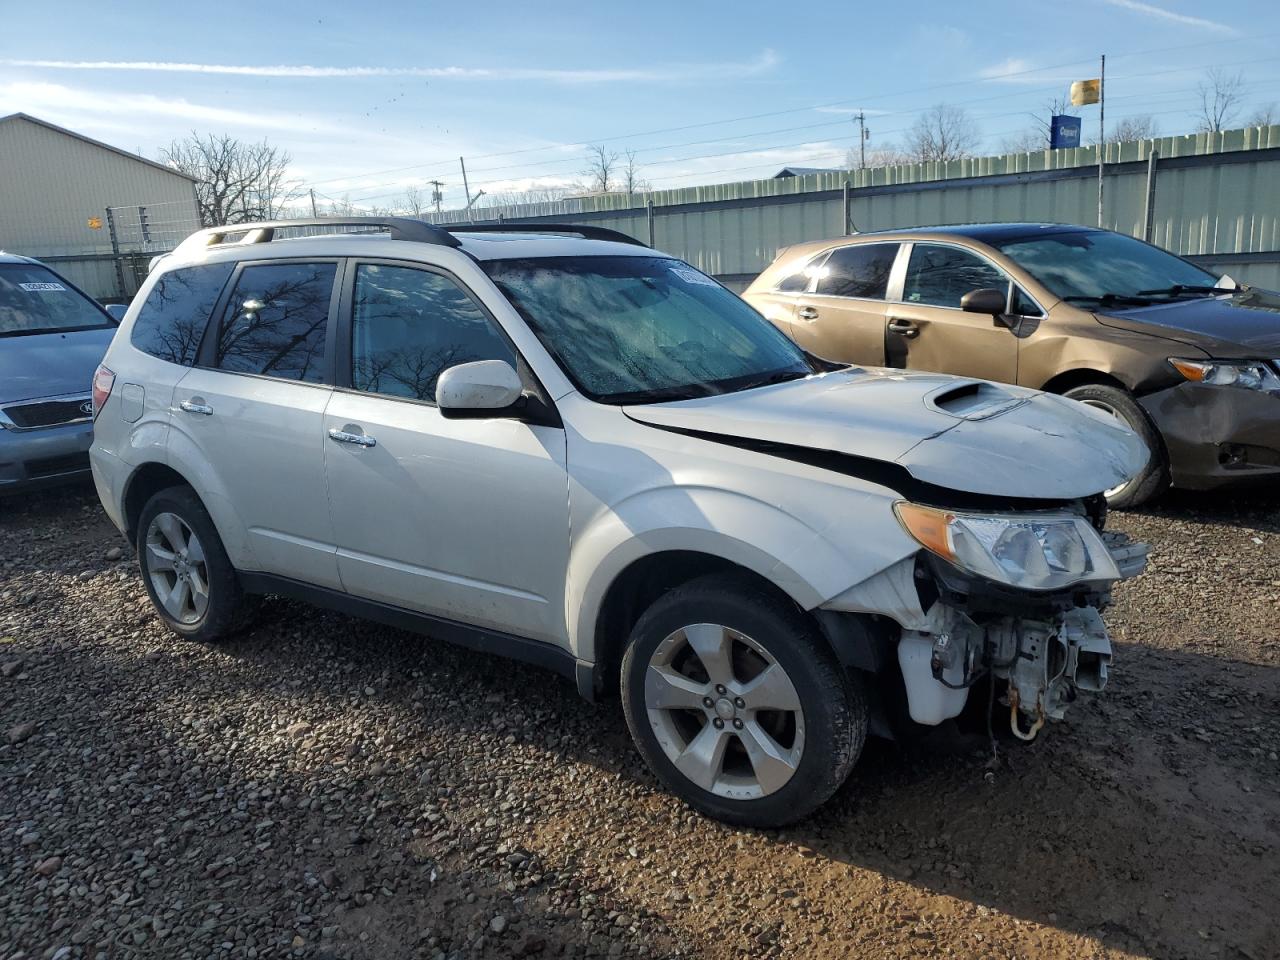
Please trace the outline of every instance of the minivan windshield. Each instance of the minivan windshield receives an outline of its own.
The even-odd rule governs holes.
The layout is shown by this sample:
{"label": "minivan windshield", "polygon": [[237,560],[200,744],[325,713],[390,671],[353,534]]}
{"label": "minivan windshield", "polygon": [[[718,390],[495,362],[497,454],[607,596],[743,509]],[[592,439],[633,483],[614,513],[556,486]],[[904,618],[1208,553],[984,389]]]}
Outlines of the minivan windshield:
{"label": "minivan windshield", "polygon": [[27,263],[0,263],[0,337],[63,332],[113,327],[114,323],[104,311],[45,267]]}
{"label": "minivan windshield", "polygon": [[590,256],[491,260],[482,265],[575,384],[586,396],[603,403],[638,403],[709,396],[804,377],[816,371],[806,354],[741,299],[707,276],[679,260],[647,256]]}
{"label": "minivan windshield", "polygon": [[1114,300],[1159,302],[1169,298],[1213,295],[1217,277],[1157,247],[1124,235],[1103,231],[1068,231],[1013,239],[997,244],[997,248],[1057,296],[1068,301]]}

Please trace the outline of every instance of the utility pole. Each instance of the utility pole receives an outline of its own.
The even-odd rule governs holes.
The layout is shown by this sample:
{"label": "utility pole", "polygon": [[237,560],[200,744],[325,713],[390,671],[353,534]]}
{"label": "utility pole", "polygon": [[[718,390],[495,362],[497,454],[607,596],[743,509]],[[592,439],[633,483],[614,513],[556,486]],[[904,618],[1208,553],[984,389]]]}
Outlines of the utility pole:
{"label": "utility pole", "polygon": [[309,189],[310,198],[310,202],[312,218],[318,218],[315,193],[314,188]]}
{"label": "utility pole", "polygon": [[459,159],[464,186],[464,190],[466,201],[466,208],[470,209],[472,202],[466,171],[464,158],[460,157]]}
{"label": "utility pole", "polygon": [[864,170],[866,165],[865,154],[865,145],[867,138],[867,132],[865,128],[865,115],[861,108],[856,118],[859,125],[860,131],[860,163],[859,168]]}
{"label": "utility pole", "polygon": [[429,183],[433,186],[432,201],[434,204],[437,214],[441,214],[442,194],[443,181],[435,180],[429,181]]}
{"label": "utility pole", "polygon": [[1103,170],[1106,145],[1105,132],[1105,53],[1101,57],[1101,66],[1099,86],[1099,107],[1098,173],[1097,194],[1097,224],[1099,228],[1104,227],[1104,175]]}

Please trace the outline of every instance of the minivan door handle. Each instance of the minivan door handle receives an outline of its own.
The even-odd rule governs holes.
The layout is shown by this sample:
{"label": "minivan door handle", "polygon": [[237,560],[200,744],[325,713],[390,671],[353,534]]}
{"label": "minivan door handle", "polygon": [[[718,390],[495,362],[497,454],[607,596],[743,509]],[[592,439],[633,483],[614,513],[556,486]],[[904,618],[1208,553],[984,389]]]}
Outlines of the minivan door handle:
{"label": "minivan door handle", "polygon": [[214,411],[211,406],[202,402],[198,397],[192,400],[185,400],[180,403],[180,408],[185,412],[207,416],[213,415]]}
{"label": "minivan door handle", "polygon": [[328,432],[329,438],[337,442],[353,444],[364,447],[372,447],[376,446],[376,439],[363,433],[358,433],[336,428],[331,428]]}
{"label": "minivan door handle", "polygon": [[809,320],[817,319],[819,313],[816,307],[810,306],[803,306],[798,309],[797,315],[800,319]]}
{"label": "minivan door handle", "polygon": [[888,325],[888,330],[893,333],[897,334],[909,339],[918,336],[919,332],[919,327],[912,321],[900,318],[893,318]]}

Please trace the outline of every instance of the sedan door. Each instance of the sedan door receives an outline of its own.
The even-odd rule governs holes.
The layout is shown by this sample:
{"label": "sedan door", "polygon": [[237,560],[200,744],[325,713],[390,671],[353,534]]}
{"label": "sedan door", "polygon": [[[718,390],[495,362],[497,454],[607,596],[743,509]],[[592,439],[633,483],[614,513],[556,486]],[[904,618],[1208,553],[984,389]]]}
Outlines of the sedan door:
{"label": "sedan door", "polygon": [[998,288],[1008,297],[1010,278],[985,257],[958,245],[916,241],[904,250],[906,261],[899,294],[889,306],[885,340],[887,366],[946,373],[1011,383],[1017,378],[1018,338],[1005,319],[961,310],[961,297],[975,289]]}
{"label": "sedan door", "polygon": [[793,338],[801,347],[816,355],[833,361],[874,366],[885,365],[885,297],[899,244],[882,242],[853,244],[837,248],[810,269],[813,278],[810,290],[798,297],[791,325]]}
{"label": "sedan door", "polygon": [[520,370],[517,352],[475,296],[447,272],[394,262],[355,263],[346,302],[337,389],[325,413],[325,470],[343,585],[353,595],[436,616],[554,643],[565,642],[564,593],[569,541],[565,434],[561,427],[527,423],[513,417],[449,420],[434,403],[438,375],[453,365],[482,360],[503,360]]}
{"label": "sedan door", "polygon": [[243,265],[236,276],[220,321],[203,340],[198,364],[175,385],[170,456],[181,458],[216,520],[222,511],[232,512],[240,522],[259,570],[330,588],[339,587],[333,535],[323,481],[322,413],[329,399],[327,352],[338,262],[275,261]]}

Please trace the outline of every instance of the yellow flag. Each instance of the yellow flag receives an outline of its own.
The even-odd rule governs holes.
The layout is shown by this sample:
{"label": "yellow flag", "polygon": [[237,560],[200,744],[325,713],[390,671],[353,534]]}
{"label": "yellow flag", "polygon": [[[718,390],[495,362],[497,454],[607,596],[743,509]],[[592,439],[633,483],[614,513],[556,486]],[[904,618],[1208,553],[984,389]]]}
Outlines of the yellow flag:
{"label": "yellow flag", "polygon": [[102,229],[102,221],[100,217],[93,216],[87,219],[87,226],[91,229]]}
{"label": "yellow flag", "polygon": [[1100,99],[1101,85],[1101,79],[1091,79],[1074,82],[1071,86],[1070,91],[1071,104],[1075,106],[1080,106],[1098,103]]}

